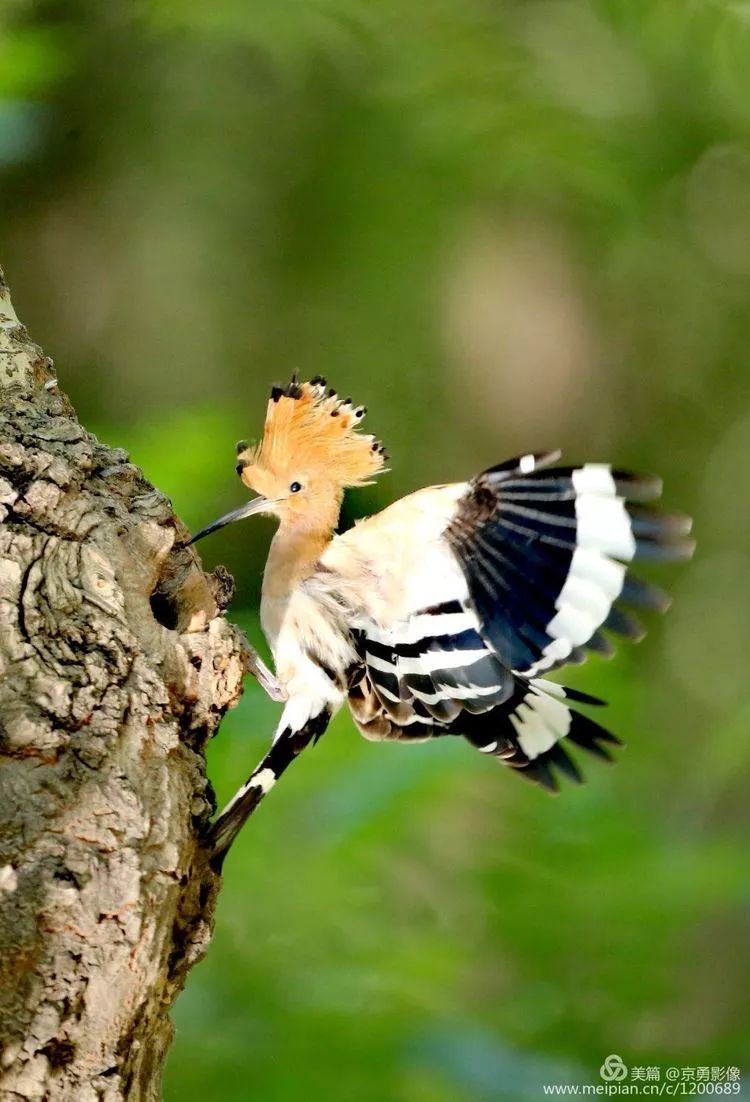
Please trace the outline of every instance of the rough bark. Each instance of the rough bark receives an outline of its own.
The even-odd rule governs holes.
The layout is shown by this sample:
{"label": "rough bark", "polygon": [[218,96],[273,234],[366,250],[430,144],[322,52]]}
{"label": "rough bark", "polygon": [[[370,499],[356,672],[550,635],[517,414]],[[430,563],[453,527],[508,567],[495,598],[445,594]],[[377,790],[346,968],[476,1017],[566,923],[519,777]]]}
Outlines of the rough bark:
{"label": "rough bark", "polygon": [[18,324],[0,271],[0,1098],[14,1100],[148,1100],[160,1098],[161,1068],[172,1033],[168,1012],[191,967],[206,951],[219,881],[204,860],[199,834],[212,808],[202,753],[224,710],[238,699],[245,665],[244,639],[220,615],[232,581],[202,573],[194,552],[179,546],[187,534],[165,497],[151,486],[123,451],[103,446],[79,424],[50,364]]}

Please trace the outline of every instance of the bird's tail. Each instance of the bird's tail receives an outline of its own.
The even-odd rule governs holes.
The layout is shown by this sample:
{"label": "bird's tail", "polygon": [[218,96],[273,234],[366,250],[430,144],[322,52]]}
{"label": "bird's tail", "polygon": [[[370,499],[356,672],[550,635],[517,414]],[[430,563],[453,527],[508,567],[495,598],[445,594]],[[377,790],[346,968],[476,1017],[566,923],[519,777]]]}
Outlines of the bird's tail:
{"label": "bird's tail", "polygon": [[287,767],[311,742],[315,742],[324,732],[330,721],[330,712],[325,709],[311,718],[300,728],[295,730],[283,723],[269,751],[253,771],[248,779],[210,826],[206,835],[205,842],[211,854],[211,863],[217,871],[221,868],[225,855],[247,820]]}

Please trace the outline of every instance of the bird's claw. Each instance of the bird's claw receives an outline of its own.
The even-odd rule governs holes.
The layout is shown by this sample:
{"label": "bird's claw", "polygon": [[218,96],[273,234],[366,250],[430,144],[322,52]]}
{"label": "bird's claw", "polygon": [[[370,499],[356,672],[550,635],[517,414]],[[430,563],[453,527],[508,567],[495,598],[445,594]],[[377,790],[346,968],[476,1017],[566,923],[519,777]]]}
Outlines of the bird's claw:
{"label": "bird's claw", "polygon": [[245,641],[245,664],[247,672],[252,674],[271,700],[278,702],[286,702],[287,694],[285,689],[250,644]]}

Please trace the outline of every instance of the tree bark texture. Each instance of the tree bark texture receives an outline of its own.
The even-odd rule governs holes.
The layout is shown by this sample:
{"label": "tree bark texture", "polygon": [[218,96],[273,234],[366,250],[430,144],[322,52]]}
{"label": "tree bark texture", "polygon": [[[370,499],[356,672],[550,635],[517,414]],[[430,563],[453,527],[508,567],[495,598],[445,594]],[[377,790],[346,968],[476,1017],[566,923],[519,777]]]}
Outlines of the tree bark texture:
{"label": "tree bark texture", "polygon": [[18,323],[0,270],[0,1098],[10,1100],[149,1100],[161,1097],[161,1068],[172,1034],[168,1011],[191,966],[206,952],[219,880],[206,864],[199,833],[213,807],[202,752],[225,710],[239,698],[245,665],[245,640],[220,614],[230,595],[231,579],[203,574],[193,550],[181,546],[187,534],[165,497],[151,486],[123,451],[104,446],[82,427],[56,381],[52,366]]}

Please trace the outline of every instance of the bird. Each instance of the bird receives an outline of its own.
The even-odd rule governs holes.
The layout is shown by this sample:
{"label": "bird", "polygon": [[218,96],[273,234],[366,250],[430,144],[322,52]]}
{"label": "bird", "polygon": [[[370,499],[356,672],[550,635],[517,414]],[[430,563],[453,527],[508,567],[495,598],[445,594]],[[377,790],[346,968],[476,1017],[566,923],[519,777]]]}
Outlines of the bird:
{"label": "bird", "polygon": [[531,453],[500,463],[467,480],[419,489],[337,535],[336,530],[345,489],[370,484],[389,459],[378,438],[360,431],[366,408],[343,398],[319,376],[302,383],[294,376],[289,384],[272,388],[259,445],[237,444],[236,472],[256,497],[195,533],[189,544],[250,515],[269,514],[278,521],[264,570],[260,608],[261,624],[273,656],[275,673],[257,658],[253,670],[269,696],[285,704],[269,751],[208,830],[206,842],[219,865],[245,822],[294,759],[323,735],[333,715],[347,704],[358,729],[366,739],[417,742],[454,735],[552,793],[563,779],[581,783],[583,775],[570,746],[609,761],[621,740],[584,711],[605,701],[549,678],[562,666],[581,663],[591,651],[611,658],[614,635],[637,642],[645,632],[632,608],[665,611],[671,601],[662,589],[631,574],[632,561],[672,562],[688,559],[693,551],[690,517],[660,511],[661,479],[598,463],[562,466],[559,451]]}

